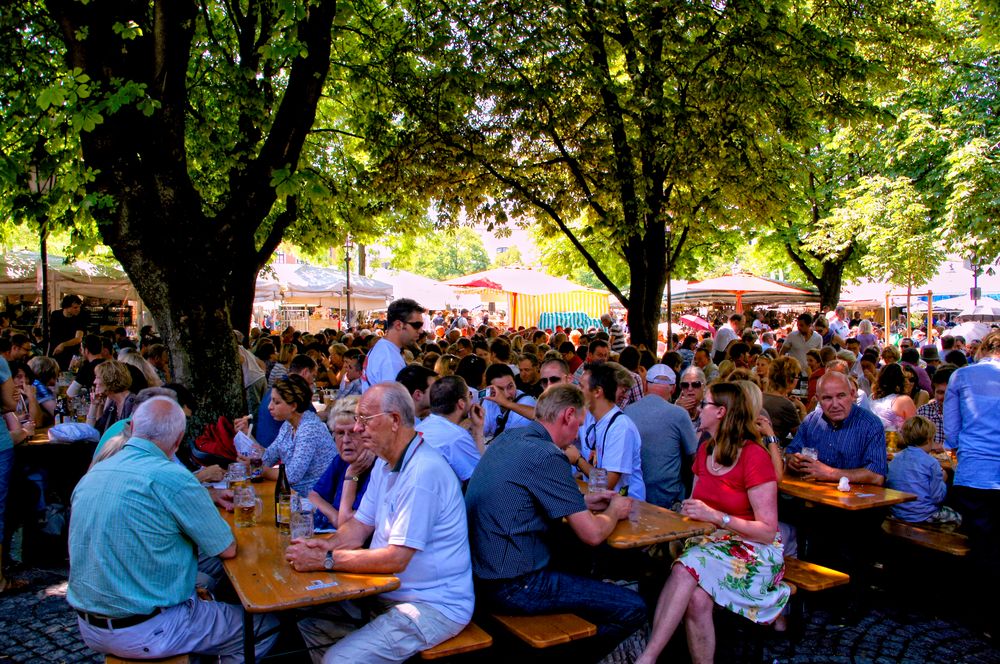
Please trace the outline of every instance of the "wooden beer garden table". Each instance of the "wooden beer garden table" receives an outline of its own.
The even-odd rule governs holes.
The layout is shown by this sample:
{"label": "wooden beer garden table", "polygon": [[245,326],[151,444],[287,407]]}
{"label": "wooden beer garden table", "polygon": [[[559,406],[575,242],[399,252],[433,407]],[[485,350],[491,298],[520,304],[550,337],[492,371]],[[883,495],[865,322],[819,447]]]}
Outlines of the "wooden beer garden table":
{"label": "wooden beer garden table", "polygon": [[916,496],[910,493],[895,490],[880,486],[864,484],[851,484],[850,492],[840,492],[835,483],[807,480],[786,472],[779,485],[781,492],[810,502],[851,511],[889,506],[915,500]]}
{"label": "wooden beer garden table", "polygon": [[321,605],[332,602],[359,598],[393,590],[400,586],[399,578],[391,575],[353,574],[338,572],[295,572],[285,558],[285,550],[289,543],[289,537],[279,533],[273,519],[275,481],[266,481],[253,485],[264,506],[263,515],[256,526],[247,528],[235,528],[233,512],[221,512],[232,529],[237,543],[237,556],[223,561],[224,568],[244,608],[244,660],[251,664],[255,663],[253,614],[264,613]]}
{"label": "wooden beer garden table", "polygon": [[[619,549],[637,548],[711,533],[717,528],[712,524],[688,518],[668,509],[639,500],[634,500],[631,517],[619,521],[606,540],[611,547]],[[578,485],[583,493],[587,493],[586,481],[578,480]]]}

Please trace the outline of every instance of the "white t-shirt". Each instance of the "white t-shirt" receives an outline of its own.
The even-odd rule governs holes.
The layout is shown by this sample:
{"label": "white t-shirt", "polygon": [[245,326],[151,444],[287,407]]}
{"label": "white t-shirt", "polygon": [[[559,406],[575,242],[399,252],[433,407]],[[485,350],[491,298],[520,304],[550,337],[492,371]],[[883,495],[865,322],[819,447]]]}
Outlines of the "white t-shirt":
{"label": "white t-shirt", "polygon": [[628,486],[628,496],[640,500],[645,500],[646,494],[641,462],[641,437],[634,423],[620,408],[614,405],[598,422],[588,410],[583,426],[579,430],[580,451],[584,458],[590,460],[592,451],[596,452],[593,465],[622,475],[618,488]]}
{"label": "white t-shirt", "polygon": [[461,426],[437,414],[431,414],[416,427],[418,431],[422,433],[425,441],[439,451],[454,471],[460,481],[465,482],[470,478],[481,457],[479,451],[471,434]]}
{"label": "white t-shirt", "polygon": [[[484,434],[488,439],[496,434],[498,419],[503,411],[497,403],[489,399],[484,399],[481,403],[484,409]],[[507,419],[504,431],[519,427],[527,426],[533,421],[522,416],[514,411],[511,411]],[[529,396],[518,390],[515,395],[518,405],[535,406],[536,401],[533,397]]]}
{"label": "white t-shirt", "polygon": [[808,375],[808,366],[806,360],[806,355],[808,350],[813,349],[819,350],[823,344],[821,335],[813,330],[811,338],[807,341],[797,329],[786,336],[783,346],[782,352],[794,357],[799,362],[802,375]]}
{"label": "white t-shirt", "polygon": [[713,353],[724,353],[729,344],[738,338],[736,332],[733,330],[731,325],[727,323],[720,328],[716,334],[713,344]]}
{"label": "white t-shirt", "polygon": [[838,318],[834,318],[829,321],[829,328],[832,333],[845,341],[848,337],[849,331],[850,329],[848,323]]}
{"label": "white t-shirt", "polygon": [[401,349],[387,339],[382,338],[374,345],[364,361],[361,379],[362,393],[366,392],[370,387],[381,382],[390,381],[395,381],[398,374],[407,364],[401,353]]}
{"label": "white t-shirt", "polygon": [[406,546],[416,550],[405,569],[395,575],[400,579],[400,587],[381,596],[392,601],[431,604],[449,619],[462,624],[468,623],[473,614],[474,596],[465,504],[457,478],[442,456],[417,434],[404,454],[400,472],[394,472],[384,463],[374,465],[369,484],[355,517],[359,522],[375,528],[370,549],[377,549],[392,545]]}

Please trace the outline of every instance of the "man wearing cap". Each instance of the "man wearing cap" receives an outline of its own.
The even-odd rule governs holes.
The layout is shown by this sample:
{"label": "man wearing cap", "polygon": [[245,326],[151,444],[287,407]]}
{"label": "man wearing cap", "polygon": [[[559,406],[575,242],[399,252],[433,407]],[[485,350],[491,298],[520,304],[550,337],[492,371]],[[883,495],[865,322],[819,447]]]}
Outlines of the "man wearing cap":
{"label": "man wearing cap", "polygon": [[686,410],[669,402],[674,389],[674,371],[664,364],[656,364],[647,371],[647,395],[624,410],[625,414],[635,425],[641,440],[640,454],[647,501],[669,509],[675,503],[684,499],[686,490],[684,478],[697,448],[697,440],[691,418]]}

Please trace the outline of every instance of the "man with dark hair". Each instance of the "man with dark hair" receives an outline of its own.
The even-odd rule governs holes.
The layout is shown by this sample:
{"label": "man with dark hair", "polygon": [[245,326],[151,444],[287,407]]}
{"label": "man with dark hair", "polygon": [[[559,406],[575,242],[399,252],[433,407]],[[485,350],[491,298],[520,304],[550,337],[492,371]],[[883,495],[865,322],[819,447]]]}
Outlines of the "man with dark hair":
{"label": "man with dark hair", "polygon": [[[482,407],[472,402],[467,383],[461,377],[453,375],[436,380],[430,387],[430,415],[415,427],[422,434],[426,442],[439,451],[464,485],[468,481],[486,448],[483,431],[484,417]],[[467,416],[471,422],[468,430],[461,424]]]}
{"label": "man with dark hair", "polygon": [[473,354],[473,345],[471,339],[464,337],[460,337],[453,342],[457,348],[456,354],[460,359],[472,354]]}
{"label": "man with dark hair", "polygon": [[485,380],[487,385],[486,394],[483,399],[484,415],[484,434],[489,439],[499,435],[506,429],[527,426],[534,418],[535,399],[517,390],[512,370],[505,364],[493,364],[486,369]]}
{"label": "man with dark hair", "polygon": [[403,385],[410,394],[414,402],[415,410],[415,422],[418,426],[422,420],[430,414],[430,389],[437,378],[437,373],[419,364],[410,364],[403,368],[394,379]]}
{"label": "man with dark hair", "polygon": [[30,339],[22,333],[15,333],[10,336],[10,348],[8,352],[5,356],[8,362],[19,361],[26,363],[30,358],[32,351],[32,345]]}
{"label": "man with dark hair", "polygon": [[350,348],[344,355],[343,373],[338,398],[342,398],[348,396],[358,396],[362,395],[361,379],[365,358],[364,354],[360,348]]}
{"label": "man with dark hair", "polygon": [[[267,389],[258,408],[254,433],[257,442],[267,448],[276,438],[282,423],[275,420],[270,414],[269,407],[273,390]],[[295,355],[289,362],[288,375],[300,375],[311,387],[314,382],[317,365],[313,359],[307,355]],[[315,408],[310,401],[308,410],[315,412]]]}
{"label": "man with dark hair", "polygon": [[717,365],[712,361],[712,357],[709,351],[706,347],[699,347],[695,352],[694,366],[702,370],[706,377],[707,382],[711,382],[718,377],[719,369]]}
{"label": "man with dark hair", "polygon": [[745,343],[740,341],[730,345],[728,353],[728,359],[733,362],[736,368],[744,368],[748,369],[752,368],[752,362],[751,347]]}
{"label": "man with dark hair", "polygon": [[47,354],[58,361],[63,372],[68,370],[72,358],[83,339],[86,329],[86,322],[85,317],[81,315],[82,305],[82,299],[75,295],[67,295],[62,298],[61,309],[52,311],[49,322],[49,350]]}
{"label": "man with dark hair", "polygon": [[423,325],[423,316],[425,309],[412,299],[402,298],[393,301],[387,309],[386,330],[384,336],[377,341],[365,358],[361,380],[362,394],[374,384],[382,382],[394,381],[397,375],[406,365],[401,350],[416,339]]}
{"label": "man with dark hair", "polygon": [[607,472],[607,488],[640,500],[646,499],[641,459],[641,438],[635,425],[616,404],[618,391],[622,387],[620,375],[628,380],[627,370],[615,363],[606,362],[586,365],[581,386],[586,397],[588,413],[585,421],[579,432],[580,449],[572,445],[566,448],[567,457],[574,466],[589,477],[595,468],[604,468]]}
{"label": "man with dark hair", "polygon": [[571,375],[583,364],[583,360],[577,353],[576,347],[572,341],[566,341],[561,344],[557,350],[562,356],[565,362],[567,362]]}
{"label": "man with dark hair", "polygon": [[907,365],[914,369],[917,376],[920,389],[926,391],[929,395],[933,389],[929,375],[926,369],[920,366],[920,352],[912,345],[901,351],[900,363]]}
{"label": "man with dark hair", "polygon": [[571,611],[597,625],[597,642],[587,640],[594,662],[647,621],[645,604],[637,593],[612,584],[552,570],[550,544],[553,532],[564,518],[575,536],[589,546],[599,546],[630,511],[631,501],[610,492],[581,493],[572,478],[565,450],[571,443],[584,420],[584,399],[578,387],[559,383],[544,392],[538,402],[538,420],[498,436],[486,451],[470,479],[466,497],[476,595],[486,610],[506,614],[541,614]]}
{"label": "man with dark hair", "polygon": [[813,330],[813,317],[807,313],[802,313],[797,318],[796,324],[797,328],[786,336],[778,355],[790,355],[798,361],[801,368],[802,375],[808,376],[807,351],[811,349],[819,350],[823,346],[822,336]]}
{"label": "man with dark hair", "polygon": [[968,359],[964,352],[957,349],[949,350],[945,355],[945,362],[959,368],[968,365]]}
{"label": "man with dark hair", "polygon": [[515,378],[515,382],[518,389],[524,393],[536,398],[540,395],[544,387],[539,380],[539,362],[537,354],[525,353],[520,356],[517,366],[519,371]]}
{"label": "man with dark hair", "polygon": [[948,383],[956,368],[948,365],[941,365],[932,377],[932,387],[931,400],[917,409],[917,414],[926,418],[936,425],[936,429],[932,451],[937,452],[944,451],[945,437],[943,407],[946,396]]}
{"label": "man with dark hair", "polygon": [[490,356],[486,359],[491,364],[504,364],[509,366],[514,374],[517,375],[516,367],[511,364],[511,346],[509,341],[501,337],[497,337],[489,343]]}
{"label": "man with dark hair", "polygon": [[83,363],[78,370],[72,382],[67,389],[67,395],[71,397],[77,397],[82,389],[92,389],[95,375],[94,370],[97,365],[109,359],[104,353],[104,341],[99,335],[89,334],[84,337],[82,345]]}
{"label": "man with dark hair", "polygon": [[604,339],[597,338],[589,343],[586,358],[586,362],[580,365],[573,375],[573,383],[581,387],[581,380],[584,373],[586,364],[598,364],[606,362],[611,359],[611,353],[610,344]]}

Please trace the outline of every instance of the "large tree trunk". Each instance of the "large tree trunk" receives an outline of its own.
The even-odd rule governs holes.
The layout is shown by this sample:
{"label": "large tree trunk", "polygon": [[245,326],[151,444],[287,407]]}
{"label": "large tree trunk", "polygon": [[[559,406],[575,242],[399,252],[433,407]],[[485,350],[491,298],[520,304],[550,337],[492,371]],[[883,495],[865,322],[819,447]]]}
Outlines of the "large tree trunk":
{"label": "large tree trunk", "polygon": [[825,311],[831,310],[835,308],[839,302],[842,285],[844,264],[841,262],[824,262],[820,279],[813,283],[819,291],[821,308]]}

